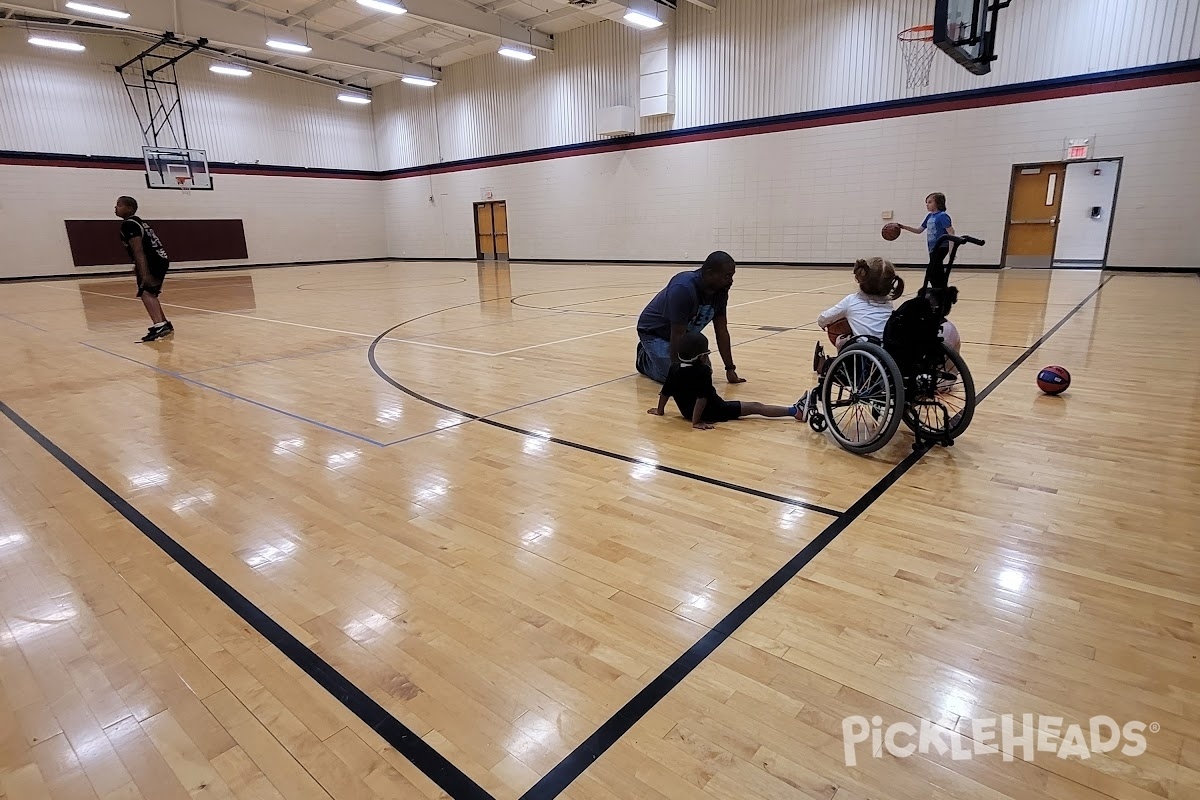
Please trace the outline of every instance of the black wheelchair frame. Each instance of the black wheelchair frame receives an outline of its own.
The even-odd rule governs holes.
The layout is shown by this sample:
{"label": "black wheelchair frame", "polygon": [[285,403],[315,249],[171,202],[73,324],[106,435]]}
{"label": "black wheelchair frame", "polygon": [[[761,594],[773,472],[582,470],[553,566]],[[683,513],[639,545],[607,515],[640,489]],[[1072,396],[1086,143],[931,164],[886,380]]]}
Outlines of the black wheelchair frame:
{"label": "black wheelchair frame", "polygon": [[[976,400],[973,378],[958,352],[939,340],[940,351],[924,354],[906,375],[878,337],[858,335],[840,345],[837,355],[824,360],[819,373],[818,406],[809,416],[809,424],[815,432],[829,431],[842,448],[861,455],[874,452],[889,443],[902,421],[915,433],[914,450],[934,444],[949,446],[964,432],[972,419]],[[950,246],[944,266],[930,265],[918,295],[936,303],[941,326],[957,298],[957,289],[948,285],[958,248],[965,243],[983,247],[985,241],[969,236],[946,235],[939,238],[934,248],[948,241]],[[849,413],[838,416],[838,409],[853,409],[853,419],[848,419]]]}

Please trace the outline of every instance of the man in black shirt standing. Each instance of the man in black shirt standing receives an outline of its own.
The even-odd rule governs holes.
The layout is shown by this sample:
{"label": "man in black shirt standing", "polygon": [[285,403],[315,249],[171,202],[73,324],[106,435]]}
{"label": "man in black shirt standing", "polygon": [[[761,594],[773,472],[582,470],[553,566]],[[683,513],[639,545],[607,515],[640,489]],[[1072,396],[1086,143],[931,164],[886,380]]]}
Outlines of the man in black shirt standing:
{"label": "man in black shirt standing", "polygon": [[138,288],[137,296],[141,299],[153,323],[141,341],[146,342],[154,341],[173,333],[173,324],[166,319],[159,300],[163,282],[169,267],[169,258],[157,235],[150,226],[136,215],[138,205],[134,197],[122,196],[117,199],[114,211],[116,215],[123,220],[120,231],[120,237],[133,261]]}

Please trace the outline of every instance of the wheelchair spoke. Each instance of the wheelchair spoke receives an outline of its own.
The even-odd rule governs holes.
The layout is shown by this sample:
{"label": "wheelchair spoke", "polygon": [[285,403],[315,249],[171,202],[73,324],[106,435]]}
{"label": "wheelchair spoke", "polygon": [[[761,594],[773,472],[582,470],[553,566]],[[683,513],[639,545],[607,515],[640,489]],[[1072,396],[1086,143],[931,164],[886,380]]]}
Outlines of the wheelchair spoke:
{"label": "wheelchair spoke", "polygon": [[888,379],[877,356],[865,351],[853,351],[843,355],[828,376],[828,390],[826,402],[826,413],[840,436],[852,444],[868,444],[877,439],[894,412],[892,391],[888,385]]}

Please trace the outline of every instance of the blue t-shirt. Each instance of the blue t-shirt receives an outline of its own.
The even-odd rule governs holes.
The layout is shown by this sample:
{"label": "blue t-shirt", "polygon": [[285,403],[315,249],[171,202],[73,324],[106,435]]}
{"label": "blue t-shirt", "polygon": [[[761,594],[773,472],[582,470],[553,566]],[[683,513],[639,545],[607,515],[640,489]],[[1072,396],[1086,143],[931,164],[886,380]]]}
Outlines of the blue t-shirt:
{"label": "blue t-shirt", "polygon": [[928,214],[923,223],[923,226],[926,230],[928,250],[932,252],[940,238],[947,233],[948,228],[952,226],[951,218],[945,211],[936,211]]}
{"label": "blue t-shirt", "polygon": [[653,298],[640,315],[637,326],[638,332],[650,334],[659,338],[670,340],[672,324],[685,324],[688,332],[701,332],[713,319],[726,313],[729,291],[722,291],[706,297],[702,289],[701,270],[697,270],[676,274],[666,286]]}

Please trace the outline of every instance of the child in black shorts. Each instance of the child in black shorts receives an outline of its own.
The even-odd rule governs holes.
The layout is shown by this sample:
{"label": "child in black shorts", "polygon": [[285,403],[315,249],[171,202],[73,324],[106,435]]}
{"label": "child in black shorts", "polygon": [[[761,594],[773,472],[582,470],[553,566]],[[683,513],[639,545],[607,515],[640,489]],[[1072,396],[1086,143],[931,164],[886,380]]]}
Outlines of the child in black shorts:
{"label": "child in black shorts", "polygon": [[726,401],[719,396],[714,387],[708,340],[702,333],[692,332],[682,335],[678,347],[680,362],[671,366],[659,396],[658,407],[647,410],[649,414],[663,416],[668,400],[673,397],[681,414],[692,421],[693,428],[704,430],[715,428],[713,423],[729,421],[752,415],[771,417],[793,416],[799,419],[800,411],[797,406],[785,407],[752,402]]}

